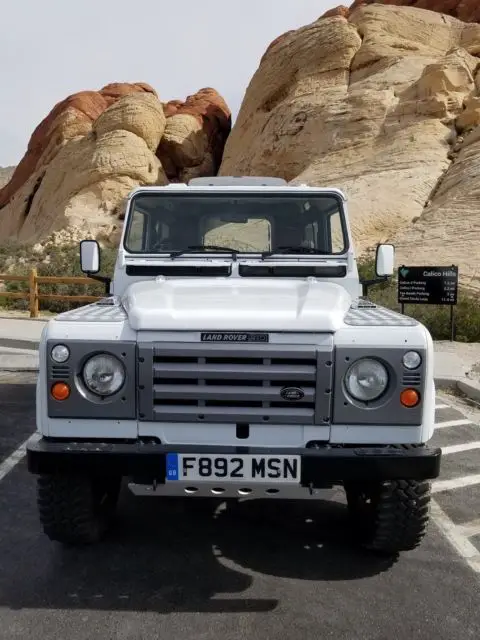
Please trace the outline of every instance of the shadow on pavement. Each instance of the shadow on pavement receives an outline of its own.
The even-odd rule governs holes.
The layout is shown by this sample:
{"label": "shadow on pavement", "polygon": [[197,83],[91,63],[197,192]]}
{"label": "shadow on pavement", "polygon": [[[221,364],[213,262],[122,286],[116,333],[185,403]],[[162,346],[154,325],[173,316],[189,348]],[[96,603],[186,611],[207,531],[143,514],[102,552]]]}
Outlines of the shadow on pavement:
{"label": "shadow on pavement", "polygon": [[[35,505],[34,481],[22,470],[22,499],[10,520],[9,535],[0,537],[0,557],[7,560],[0,573],[0,606],[13,609],[36,608],[130,611],[225,613],[230,612],[272,612],[280,602],[276,599],[257,597],[261,587],[255,579],[255,573],[302,581],[320,581],[353,580],[378,574],[388,569],[397,560],[381,558],[355,550],[348,538],[349,534],[346,507],[336,502],[282,503],[267,501],[232,503],[222,510],[218,509],[220,502],[146,498],[133,498],[125,488],[121,498],[117,523],[109,538],[99,545],[81,549],[66,549],[50,541],[40,532]],[[12,482],[9,493],[18,495]],[[5,525],[1,520],[0,536]]]}
{"label": "shadow on pavement", "polygon": [[[27,372],[23,374],[17,373],[8,373],[8,380],[19,381],[14,383],[3,383],[0,375],[0,463],[15,451],[35,430],[35,386],[31,381],[31,374]],[[7,375],[2,371],[3,376]]]}

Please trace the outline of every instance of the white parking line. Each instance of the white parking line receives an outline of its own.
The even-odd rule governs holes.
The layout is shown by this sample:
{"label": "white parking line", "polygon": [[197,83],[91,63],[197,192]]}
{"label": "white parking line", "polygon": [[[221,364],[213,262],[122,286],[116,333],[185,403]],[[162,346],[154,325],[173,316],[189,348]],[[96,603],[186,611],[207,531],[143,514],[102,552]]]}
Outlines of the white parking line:
{"label": "white parking line", "polygon": [[463,488],[480,484],[480,474],[473,475],[465,476],[462,477],[444,480],[435,481],[432,485],[432,493],[437,493],[454,489]]}
{"label": "white parking line", "polygon": [[35,433],[29,438],[21,445],[6,459],[0,464],[0,482],[4,479],[9,472],[23,459],[26,454],[26,448],[28,443],[37,439],[38,439],[38,435]]}
{"label": "white parking line", "polygon": [[445,404],[441,403],[435,405],[435,409],[442,409],[451,408],[450,405]]}
{"label": "white parking line", "polygon": [[478,449],[480,448],[480,440],[475,442],[471,442],[463,444],[453,445],[442,448],[442,455],[445,455]]}
{"label": "white parking line", "polygon": [[470,420],[466,419],[458,419],[456,420],[452,420],[444,422],[439,422],[435,423],[435,430],[443,428],[453,427],[456,426],[471,425],[473,424]]}
{"label": "white parking line", "polygon": [[468,539],[462,532],[461,528],[454,523],[445,513],[441,508],[436,501],[432,500],[431,505],[431,514],[433,520],[460,556],[466,561],[473,571],[480,574],[480,552]]}
{"label": "white parking line", "polygon": [[472,537],[480,535],[480,517],[479,519],[460,525],[458,525],[458,529],[461,534],[466,537]]}

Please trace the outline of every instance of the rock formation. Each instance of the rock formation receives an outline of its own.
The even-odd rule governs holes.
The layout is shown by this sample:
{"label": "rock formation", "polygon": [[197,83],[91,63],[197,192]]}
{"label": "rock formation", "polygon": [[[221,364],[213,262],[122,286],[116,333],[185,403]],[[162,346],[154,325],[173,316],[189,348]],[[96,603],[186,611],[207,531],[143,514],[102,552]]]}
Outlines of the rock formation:
{"label": "rock formation", "polygon": [[160,185],[172,180],[182,180],[191,175],[211,175],[219,169],[225,141],[230,131],[231,117],[227,105],[214,89],[203,89],[183,102],[162,103],[153,87],[144,83],[131,84],[113,83],[98,91],[84,91],[70,96],[55,106],[48,116],[38,125],[31,137],[26,154],[14,171],[10,181],[0,191],[0,239],[15,238],[22,242],[32,242],[43,239],[59,229],[81,227],[84,233],[101,234],[106,238],[118,225],[118,215],[125,196],[137,185]]}
{"label": "rock formation", "polygon": [[[399,264],[460,264],[461,281],[480,290],[480,253],[477,249],[480,218],[478,203],[480,185],[480,24],[462,22],[455,17],[420,8],[364,3],[355,9],[338,8],[330,15],[279,38],[268,48],[247,90],[238,118],[226,145],[220,175],[270,175],[283,177],[292,182],[343,188],[349,198],[353,236],[361,252],[381,241],[395,241]],[[479,18],[474,2],[407,1],[387,3],[437,7],[441,5],[471,21]]]}

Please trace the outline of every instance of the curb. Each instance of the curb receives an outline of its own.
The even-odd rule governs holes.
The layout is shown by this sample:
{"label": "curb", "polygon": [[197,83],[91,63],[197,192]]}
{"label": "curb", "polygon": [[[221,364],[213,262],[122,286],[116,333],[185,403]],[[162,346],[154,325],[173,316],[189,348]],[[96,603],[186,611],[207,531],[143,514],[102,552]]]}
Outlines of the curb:
{"label": "curb", "polygon": [[27,340],[7,338],[0,338],[0,373],[10,372],[11,373],[27,372],[38,373],[39,369],[39,362],[38,341],[27,339]]}
{"label": "curb", "polygon": [[25,350],[38,351],[39,347],[40,340],[23,339],[11,338],[0,338],[0,347],[3,347],[11,349],[18,349]]}
{"label": "curb", "polygon": [[38,368],[30,367],[23,367],[25,368],[16,367],[14,368],[0,367],[0,374],[7,373],[38,373]]}
{"label": "curb", "polygon": [[32,318],[28,316],[21,316],[4,314],[0,312],[0,320],[16,321],[39,322],[47,323],[51,319],[55,317],[55,315],[49,316],[40,316],[36,318]]}
{"label": "curb", "polygon": [[450,378],[440,377],[435,379],[435,386],[437,390],[445,390],[458,391],[469,399],[476,403],[480,403],[480,382],[477,382],[468,378]]}
{"label": "curb", "polygon": [[476,403],[480,403],[480,383],[470,380],[459,380],[456,385],[457,389],[462,393],[468,398]]}
{"label": "curb", "polygon": [[458,388],[459,378],[454,378],[438,377],[433,379],[434,381],[436,390],[455,390]]}

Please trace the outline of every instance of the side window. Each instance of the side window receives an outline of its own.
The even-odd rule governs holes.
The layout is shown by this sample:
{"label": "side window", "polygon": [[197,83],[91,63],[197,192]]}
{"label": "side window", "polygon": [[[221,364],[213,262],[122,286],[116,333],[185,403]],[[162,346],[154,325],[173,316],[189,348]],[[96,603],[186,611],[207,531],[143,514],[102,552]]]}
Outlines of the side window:
{"label": "side window", "polygon": [[147,220],[146,215],[136,210],[133,214],[128,236],[128,249],[133,252],[145,250],[145,235]]}
{"label": "side window", "polygon": [[345,246],[342,226],[340,213],[338,211],[330,216],[329,220],[330,234],[331,238],[332,252],[337,254],[345,252]]}

